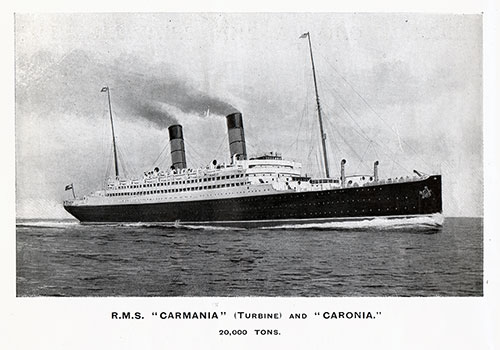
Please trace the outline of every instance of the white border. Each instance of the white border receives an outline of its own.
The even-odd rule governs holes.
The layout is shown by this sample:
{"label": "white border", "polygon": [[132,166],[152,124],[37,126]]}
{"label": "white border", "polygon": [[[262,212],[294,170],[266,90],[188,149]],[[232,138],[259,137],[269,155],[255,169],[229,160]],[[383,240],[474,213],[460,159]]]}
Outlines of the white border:
{"label": "white border", "polygon": [[[500,19],[496,1],[444,1],[428,0],[409,3],[400,1],[353,1],[328,6],[327,2],[270,2],[260,0],[239,4],[229,1],[213,1],[209,3],[183,2],[176,4],[154,3],[148,7],[142,2],[113,1],[88,3],[84,2],[68,5],[61,1],[25,2],[4,5],[1,22],[2,50],[2,97],[1,140],[3,164],[8,164],[1,173],[2,195],[1,208],[3,229],[0,235],[2,284],[1,293],[2,311],[0,349],[85,349],[118,348],[122,349],[209,348],[245,349],[260,346],[270,347],[317,348],[423,349],[473,349],[500,348],[500,340],[498,268],[499,244],[496,202],[499,198],[498,177],[499,143],[495,133],[498,129],[498,68],[498,45],[497,24]],[[389,12],[421,12],[484,13],[484,76],[485,204],[484,297],[476,298],[106,298],[15,298],[15,220],[14,127],[13,12],[89,12],[89,5],[93,11],[182,11],[262,11]],[[168,321],[110,321],[110,311],[142,311],[195,310],[197,309],[263,312],[304,312],[344,310],[381,311],[382,315],[376,320],[338,321],[317,319],[299,320],[222,322]],[[279,337],[256,337],[226,338],[216,335],[219,328],[257,327],[279,328],[283,335]]]}

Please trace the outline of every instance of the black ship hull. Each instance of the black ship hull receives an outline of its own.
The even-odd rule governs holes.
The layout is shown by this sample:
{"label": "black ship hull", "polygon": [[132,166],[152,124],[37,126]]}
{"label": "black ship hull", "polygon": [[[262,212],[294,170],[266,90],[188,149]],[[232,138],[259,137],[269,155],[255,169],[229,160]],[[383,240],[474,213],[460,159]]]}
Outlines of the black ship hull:
{"label": "black ship hull", "polygon": [[423,180],[330,190],[298,192],[223,199],[137,204],[105,205],[66,205],[65,209],[82,223],[102,224],[109,223],[176,223],[190,225],[210,225],[240,227],[265,227],[296,223],[323,222],[353,220],[381,217],[396,218],[422,216],[442,213],[441,175],[433,175]]}

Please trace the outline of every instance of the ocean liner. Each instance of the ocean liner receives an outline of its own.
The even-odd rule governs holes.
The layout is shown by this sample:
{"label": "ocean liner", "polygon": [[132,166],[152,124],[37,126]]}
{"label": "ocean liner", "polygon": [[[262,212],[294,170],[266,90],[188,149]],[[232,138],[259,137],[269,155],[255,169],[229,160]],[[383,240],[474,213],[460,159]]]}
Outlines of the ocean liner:
{"label": "ocean liner", "polygon": [[[149,223],[243,227],[266,227],[296,224],[326,223],[339,221],[406,218],[440,215],[442,211],[441,175],[429,175],[416,171],[410,176],[387,179],[379,178],[378,161],[373,162],[373,173],[361,175],[346,175],[346,159],[340,161],[340,175],[330,176],[322,119],[313,56],[309,32],[300,37],[308,39],[315,91],[325,173],[325,177],[315,178],[303,175],[300,163],[282,158],[280,154],[272,152],[253,157],[247,155],[242,113],[233,113],[226,116],[230,162],[219,164],[215,161],[205,167],[196,169],[188,168],[186,160],[182,125],[172,125],[168,127],[172,167],[167,170],[154,169],[137,178],[123,178],[119,172],[109,86],[100,90],[107,93],[112,132],[115,178],[109,179],[104,188],[82,197],[77,197],[64,201],[64,208],[82,223],[96,224],[119,223]],[[72,189],[73,185],[67,185],[66,190]]]}

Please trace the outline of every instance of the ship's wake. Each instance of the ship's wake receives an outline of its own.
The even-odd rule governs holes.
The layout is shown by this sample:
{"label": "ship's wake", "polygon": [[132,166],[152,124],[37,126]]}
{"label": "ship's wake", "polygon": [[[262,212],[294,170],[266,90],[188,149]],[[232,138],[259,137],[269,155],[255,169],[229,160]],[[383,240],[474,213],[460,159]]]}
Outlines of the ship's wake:
{"label": "ship's wake", "polygon": [[443,226],[444,220],[444,216],[441,214],[435,214],[428,216],[405,218],[380,218],[357,220],[341,221],[318,223],[290,224],[271,227],[262,227],[262,229],[304,229],[327,230],[355,230],[359,229],[372,230],[388,230],[411,229],[421,229],[425,230],[432,229],[437,229]]}
{"label": "ship's wake", "polygon": [[231,227],[211,225],[193,225],[177,223],[124,223],[122,224],[116,224],[117,226],[130,227],[158,228],[161,229],[173,229],[196,230],[219,230],[223,231],[232,230],[230,231],[239,230],[244,230],[244,228]]}
{"label": "ship's wake", "polygon": [[[269,230],[355,230],[361,229],[366,230],[397,230],[404,229],[435,230],[440,228],[444,222],[444,216],[440,213],[427,216],[404,218],[380,218],[312,223],[298,223],[279,225],[261,224],[263,225],[252,225],[252,228]],[[231,224],[223,226],[215,224],[213,225],[207,225],[185,224],[177,222],[151,223],[139,222],[137,223],[86,223],[83,225],[109,226],[114,227],[137,228],[166,229],[199,230],[232,231],[249,229],[247,227],[239,227],[238,223]],[[16,227],[43,228],[51,228],[62,229],[74,226],[81,225],[78,221],[58,220],[23,221],[16,222]]]}

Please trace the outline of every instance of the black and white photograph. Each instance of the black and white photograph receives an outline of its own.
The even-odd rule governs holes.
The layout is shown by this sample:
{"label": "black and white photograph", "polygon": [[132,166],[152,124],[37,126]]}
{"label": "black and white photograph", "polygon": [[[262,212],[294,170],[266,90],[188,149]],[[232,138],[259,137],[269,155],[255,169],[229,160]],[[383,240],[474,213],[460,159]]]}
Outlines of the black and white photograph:
{"label": "black and white photograph", "polygon": [[483,294],[482,168],[482,15],[380,14],[185,14],[16,14],[16,144],[17,296],[479,296]]}
{"label": "black and white photograph", "polygon": [[[278,347],[280,337],[300,337],[300,344],[318,344],[318,348],[346,345],[345,335],[335,344],[333,333],[344,334],[367,323],[365,337],[377,348],[384,342],[377,337],[387,324],[413,318],[403,307],[409,302],[417,320],[427,311],[432,325],[438,324],[440,303],[451,320],[461,304],[474,315],[485,313],[489,287],[494,283],[487,261],[491,236],[485,231],[487,160],[485,149],[485,15],[481,12],[284,12],[194,12],[104,12],[16,11],[13,15],[13,111],[13,181],[15,189],[12,248],[13,298],[20,315],[35,314],[25,327],[32,330],[47,311],[60,315],[54,325],[64,325],[65,306],[69,327],[81,305],[80,331],[90,332],[90,318],[105,325],[97,333],[118,335],[118,322],[125,333],[103,347],[170,347],[165,332],[160,343],[127,342],[133,332],[152,334],[161,324],[144,330],[153,320],[166,319],[174,337],[190,334],[189,348],[200,348],[212,336],[222,348],[250,348],[252,344],[227,342],[258,337],[260,346]],[[389,348],[443,348],[443,343],[470,347],[480,330],[467,335],[464,324],[484,322],[456,318],[406,347],[410,325],[401,321]],[[89,337],[77,347],[71,331],[55,343],[43,337],[40,348],[81,348],[99,343]],[[453,329],[462,334],[450,343],[434,340]],[[28,348],[37,341],[28,338],[21,341]],[[487,337],[477,344],[494,344]]]}

